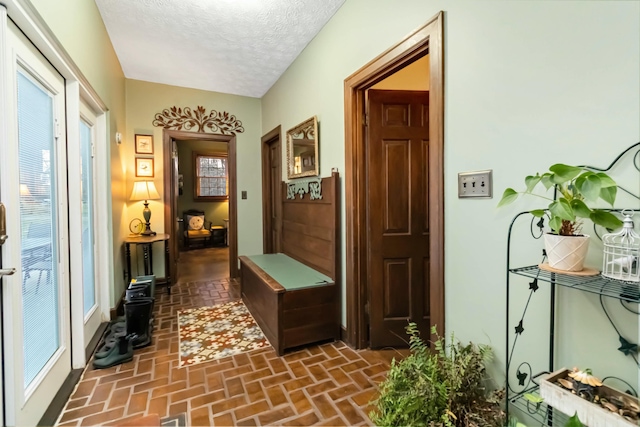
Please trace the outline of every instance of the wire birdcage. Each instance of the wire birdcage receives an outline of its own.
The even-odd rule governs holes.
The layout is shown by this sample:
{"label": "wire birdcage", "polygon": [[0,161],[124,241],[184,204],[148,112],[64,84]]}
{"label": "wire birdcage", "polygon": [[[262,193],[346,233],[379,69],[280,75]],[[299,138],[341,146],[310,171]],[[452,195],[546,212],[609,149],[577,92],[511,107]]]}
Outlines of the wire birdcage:
{"label": "wire birdcage", "polygon": [[605,234],[602,239],[604,246],[603,268],[602,275],[614,279],[623,281],[636,282],[640,282],[639,254],[640,256],[640,236],[634,231],[634,224],[632,219],[633,213],[630,214],[623,210],[624,217],[622,230],[617,233]]}

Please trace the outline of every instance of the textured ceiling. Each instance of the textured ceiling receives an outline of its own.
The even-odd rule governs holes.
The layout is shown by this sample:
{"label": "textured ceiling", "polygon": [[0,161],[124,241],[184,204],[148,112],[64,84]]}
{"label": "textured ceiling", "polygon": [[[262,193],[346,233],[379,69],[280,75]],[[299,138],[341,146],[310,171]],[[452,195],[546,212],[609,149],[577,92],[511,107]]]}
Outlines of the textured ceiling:
{"label": "textured ceiling", "polygon": [[95,0],[100,12],[126,77],[146,81],[261,98],[339,8],[345,0]]}

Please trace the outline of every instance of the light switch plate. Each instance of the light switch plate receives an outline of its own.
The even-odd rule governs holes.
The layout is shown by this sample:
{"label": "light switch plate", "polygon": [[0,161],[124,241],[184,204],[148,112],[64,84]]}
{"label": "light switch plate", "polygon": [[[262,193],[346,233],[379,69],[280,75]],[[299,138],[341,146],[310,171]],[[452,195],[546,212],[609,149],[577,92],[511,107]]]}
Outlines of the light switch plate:
{"label": "light switch plate", "polygon": [[471,197],[476,198],[492,198],[492,170],[486,170],[482,171],[464,172],[458,174],[458,194],[459,198],[467,198]]}
{"label": "light switch plate", "polygon": [[247,191],[241,191],[241,199],[247,199]]}

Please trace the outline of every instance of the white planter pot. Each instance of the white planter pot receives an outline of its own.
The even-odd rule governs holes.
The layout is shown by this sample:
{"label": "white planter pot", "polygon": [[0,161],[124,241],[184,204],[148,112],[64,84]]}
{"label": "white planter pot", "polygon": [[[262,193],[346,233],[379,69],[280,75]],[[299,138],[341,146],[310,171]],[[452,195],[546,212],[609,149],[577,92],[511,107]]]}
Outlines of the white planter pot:
{"label": "white planter pot", "polygon": [[589,241],[590,237],[588,235],[578,236],[561,236],[548,233],[544,234],[545,242],[545,246],[550,267],[560,270],[569,271],[582,271],[589,246]]}

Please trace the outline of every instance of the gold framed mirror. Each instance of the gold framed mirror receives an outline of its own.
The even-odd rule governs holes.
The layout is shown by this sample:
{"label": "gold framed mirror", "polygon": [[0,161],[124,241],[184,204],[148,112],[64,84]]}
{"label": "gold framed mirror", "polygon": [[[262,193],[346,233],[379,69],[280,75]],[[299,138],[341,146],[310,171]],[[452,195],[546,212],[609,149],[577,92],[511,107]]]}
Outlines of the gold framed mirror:
{"label": "gold framed mirror", "polygon": [[318,148],[319,144],[317,119],[315,116],[301,123],[287,131],[287,175],[288,179],[319,175],[319,165]]}

